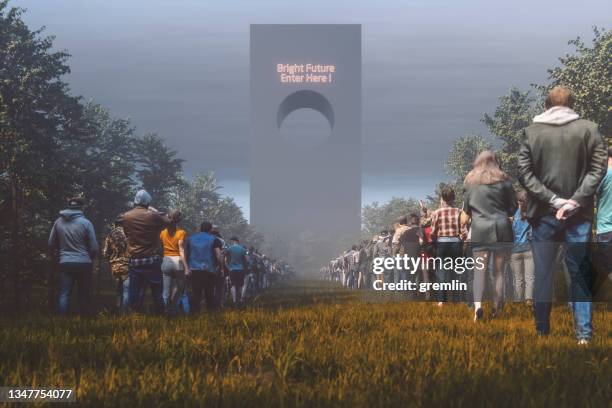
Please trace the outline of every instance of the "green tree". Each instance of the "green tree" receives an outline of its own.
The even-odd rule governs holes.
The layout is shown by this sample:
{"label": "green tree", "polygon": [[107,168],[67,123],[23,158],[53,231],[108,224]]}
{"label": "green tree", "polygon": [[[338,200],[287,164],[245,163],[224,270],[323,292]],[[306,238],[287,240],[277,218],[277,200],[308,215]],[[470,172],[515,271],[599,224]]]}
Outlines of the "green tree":
{"label": "green tree", "polygon": [[533,117],[536,113],[534,106],[535,99],[529,91],[521,91],[513,86],[507,94],[499,98],[499,103],[493,114],[491,115],[485,113],[482,121],[487,127],[489,131],[497,140],[501,142],[501,147],[497,152],[501,162],[503,170],[516,180],[518,177],[518,152],[521,141],[522,130],[530,124]]}
{"label": "green tree", "polygon": [[579,37],[567,43],[575,48],[574,53],[569,53],[559,59],[561,65],[548,70],[550,82],[546,85],[536,86],[543,96],[551,87],[558,85],[564,85],[572,89],[576,97],[575,110],[583,117],[598,123],[604,136],[608,138],[608,143],[612,143],[612,31],[594,27],[592,45],[588,46]]}
{"label": "green tree", "polygon": [[199,227],[202,221],[207,220],[213,221],[217,211],[216,207],[221,197],[219,191],[222,187],[218,185],[216,178],[212,172],[197,174],[191,181],[184,178],[174,188],[170,194],[170,207],[180,210],[182,214],[182,224],[185,229],[191,232],[199,231]]}
{"label": "green tree", "polygon": [[182,163],[185,161],[176,157],[177,152],[169,148],[161,137],[154,133],[149,133],[135,140],[135,156],[138,167],[136,172],[138,180],[141,182],[142,187],[150,193],[153,199],[153,205],[162,208],[166,208],[169,203],[169,195],[172,190],[177,188],[182,182]]}
{"label": "green tree", "polygon": [[444,165],[447,174],[453,177],[455,181],[462,184],[465,177],[472,167],[474,161],[479,154],[483,151],[491,148],[491,143],[481,135],[475,135],[471,134],[460,137],[453,142],[447,159]]}
{"label": "green tree", "polygon": [[231,197],[223,197],[220,192],[221,188],[213,172],[197,174],[193,180],[184,179],[170,192],[170,206],[180,210],[182,214],[182,224],[185,229],[191,232],[197,232],[202,221],[207,220],[218,226],[224,237],[228,238],[235,235],[241,239],[245,244],[258,246],[262,244],[263,239],[247,222],[241,209]]}
{"label": "green tree", "polygon": [[374,234],[378,234],[381,230],[390,229],[400,216],[405,216],[412,212],[419,213],[419,205],[417,200],[410,198],[403,198],[393,197],[389,202],[382,204],[378,202],[363,206],[362,213],[362,230],[364,239],[371,239]]}
{"label": "green tree", "polygon": [[93,139],[93,134],[89,128],[79,98],[70,95],[68,86],[61,78],[70,71],[66,62],[70,55],[64,51],[53,51],[53,36],[42,36],[43,29],[32,30],[22,21],[23,8],[9,8],[6,1],[0,1],[0,204],[2,208],[2,249],[12,254],[3,265],[7,267],[16,287],[14,291],[17,301],[27,299],[30,284],[25,277],[44,242],[44,234],[48,229],[54,213],[70,192],[76,180],[72,170],[76,165],[71,156],[66,154],[66,149],[75,142],[85,143]]}
{"label": "green tree", "polygon": [[85,145],[77,143],[70,152],[76,156],[74,160],[79,162],[78,171],[78,189],[83,195],[87,202],[87,215],[94,225],[98,233],[102,233],[105,226],[111,223],[118,213],[126,210],[133,196],[135,188],[135,182],[132,177],[135,170],[135,144],[134,127],[128,119],[113,118],[108,110],[90,101],[85,107],[85,114],[96,136],[93,141]]}

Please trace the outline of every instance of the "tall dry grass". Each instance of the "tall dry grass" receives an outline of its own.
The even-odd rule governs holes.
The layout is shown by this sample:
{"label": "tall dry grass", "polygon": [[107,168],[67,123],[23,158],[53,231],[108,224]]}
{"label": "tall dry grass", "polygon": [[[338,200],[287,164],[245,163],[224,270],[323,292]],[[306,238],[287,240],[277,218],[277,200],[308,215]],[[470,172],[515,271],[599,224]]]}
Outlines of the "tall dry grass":
{"label": "tall dry grass", "polygon": [[119,316],[100,315],[93,318],[54,318],[39,316],[0,319],[0,385],[76,387],[78,403],[89,406],[352,406],[610,406],[612,370],[610,360],[612,341],[612,315],[605,305],[598,305],[594,318],[596,337],[589,348],[578,348],[572,332],[570,311],[564,306],[555,307],[553,314],[553,334],[548,338],[535,337],[530,311],[523,305],[509,305],[500,318],[475,325],[470,321],[471,313],[465,305],[449,305],[439,311],[432,303],[367,303],[357,295],[323,283],[299,282],[271,290],[247,310],[229,310],[216,314],[170,320],[149,316]]}

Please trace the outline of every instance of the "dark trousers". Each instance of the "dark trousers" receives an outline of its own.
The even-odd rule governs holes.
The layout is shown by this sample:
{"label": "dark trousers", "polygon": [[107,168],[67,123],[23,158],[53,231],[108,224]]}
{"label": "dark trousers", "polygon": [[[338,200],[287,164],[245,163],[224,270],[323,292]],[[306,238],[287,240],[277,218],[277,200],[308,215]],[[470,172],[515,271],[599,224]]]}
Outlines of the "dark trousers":
{"label": "dark trousers", "polygon": [[[461,241],[455,242],[436,242],[436,256],[442,259],[442,267],[444,264],[444,259],[449,258],[456,259],[462,255],[462,247],[463,245]],[[439,283],[443,283],[450,282],[454,279],[458,279],[462,281],[466,277],[461,277],[452,270],[446,270],[443,268],[436,269],[436,281]],[[442,290],[437,290],[436,295],[438,302],[444,302],[448,300],[446,291]],[[458,301],[460,300],[460,295],[454,294],[451,300]]]}
{"label": "dark trousers", "polygon": [[610,296],[612,292],[611,288],[612,278],[612,231],[597,235],[595,266],[595,275],[593,281],[593,292],[594,300],[608,302],[611,300]]}
{"label": "dark trousers", "polygon": [[89,313],[90,287],[91,285],[92,263],[61,263],[59,266],[59,279],[60,283],[59,294],[59,313],[65,316],[68,312],[70,300],[70,294],[75,282],[78,287],[78,297],[79,313],[84,314]]}
{"label": "dark trousers", "polygon": [[197,312],[201,310],[202,297],[203,293],[207,311],[212,311],[217,309],[217,303],[215,300],[215,289],[218,279],[217,274],[206,271],[192,270],[190,277],[192,291],[191,304],[191,310]]}
{"label": "dark trousers", "polygon": [[147,284],[150,288],[154,307],[155,314],[163,314],[164,310],[164,306],[162,294],[162,280],[161,261],[146,265],[130,265],[129,272],[129,303],[132,311],[140,312],[143,306],[144,294]]}
{"label": "dark trousers", "polygon": [[216,278],[216,282],[214,292],[215,304],[215,308],[219,309],[223,308],[225,299],[228,280],[224,274],[220,273],[221,274],[215,274]]}

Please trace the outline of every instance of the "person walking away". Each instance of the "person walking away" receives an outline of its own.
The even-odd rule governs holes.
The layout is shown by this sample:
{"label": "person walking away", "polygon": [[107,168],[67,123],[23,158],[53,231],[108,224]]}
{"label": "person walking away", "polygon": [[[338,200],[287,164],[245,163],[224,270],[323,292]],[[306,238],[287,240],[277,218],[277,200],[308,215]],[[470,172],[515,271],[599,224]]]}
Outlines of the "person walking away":
{"label": "person walking away", "polygon": [[[399,255],[401,257],[407,256],[413,259],[417,259],[421,256],[420,249],[420,244],[423,240],[423,235],[419,223],[419,218],[417,214],[411,213],[408,217],[404,216],[398,220],[399,227],[396,232],[393,238],[393,256]],[[415,282],[417,275],[420,271],[408,271],[401,269],[403,270],[399,270],[399,281],[403,280],[407,280]]]}
{"label": "person walking away", "polygon": [[[612,282],[612,146],[608,146],[608,166],[606,174],[598,189],[597,224],[596,223],[597,234],[598,262],[597,260],[598,278],[595,287],[594,294],[601,295],[598,297],[605,301],[606,282],[608,290]],[[611,299],[608,292],[607,300]]]}
{"label": "person walking away", "polygon": [[87,315],[90,311],[90,291],[93,260],[98,252],[98,245],[93,225],[84,215],[83,211],[84,201],[82,197],[75,197],[68,200],[68,208],[60,211],[60,216],[54,223],[49,236],[48,243],[53,258],[57,260],[59,264],[59,315],[67,315],[69,307],[71,291],[76,282],[78,288],[78,297],[79,313]]}
{"label": "person walking away", "polygon": [[[431,237],[435,244],[436,257],[444,260],[448,258],[453,259],[453,266],[455,263],[455,259],[461,256],[462,252],[462,230],[459,218],[460,218],[461,209],[454,207],[455,195],[455,191],[451,186],[445,185],[442,189],[441,194],[440,207],[431,213]],[[435,272],[437,283],[446,283],[450,282],[449,271],[443,268],[445,262],[441,262]],[[447,293],[443,290],[439,290],[437,293],[438,306],[441,307],[447,300]]]}
{"label": "person walking away", "polygon": [[363,241],[359,248],[358,261],[358,273],[357,286],[359,289],[363,289],[369,281],[368,276],[368,268],[370,261],[368,249],[368,245],[369,245],[367,241]]}
{"label": "person walking away", "polygon": [[[391,251],[393,257],[399,255],[402,248],[400,245],[400,238],[405,232],[408,228],[407,222],[407,216],[400,216],[394,224],[394,231],[391,242]],[[396,268],[395,267],[394,272],[393,282],[397,284],[397,283],[406,278],[404,269]]]}
{"label": "person walking away", "polygon": [[[378,236],[378,240],[375,246],[374,253],[374,258],[387,258],[391,256],[391,242],[392,238],[390,233],[386,230],[382,230]],[[394,274],[393,270],[385,268],[385,271],[374,280],[379,280],[388,283],[393,282],[393,276]]]}
{"label": "person walking away", "polygon": [[261,275],[262,283],[262,288],[266,290],[269,286],[270,282],[269,278],[270,270],[270,261],[267,255],[263,254],[261,259],[262,261]]}
{"label": "person walking away", "polygon": [[247,300],[247,297],[252,297],[256,294],[255,281],[255,274],[256,262],[254,252],[254,248],[252,246],[248,248],[246,256],[247,258],[247,264],[246,269],[245,282],[243,288],[242,298]]}
{"label": "person walking away", "polygon": [[516,303],[525,301],[530,305],[532,304],[535,279],[533,257],[531,245],[531,227],[527,219],[526,213],[527,205],[527,194],[523,191],[517,193],[518,208],[513,217],[512,226],[514,237],[514,245],[511,252],[509,265],[511,269],[514,283],[514,294],[513,299]]}
{"label": "person walking away", "polygon": [[350,289],[355,289],[357,286],[357,277],[358,257],[359,253],[356,245],[353,245],[350,250],[346,253],[345,258],[345,262],[347,273],[347,284],[346,286]]}
{"label": "person walking away", "polygon": [[591,232],[595,194],[606,171],[606,149],[597,124],[583,119],[572,109],[574,97],[570,90],[563,86],[556,86],[550,90],[545,102],[546,111],[535,117],[532,124],[523,130],[523,137],[518,156],[519,181],[528,193],[527,216],[533,228],[532,246],[535,269],[534,311],[536,332],[544,336],[550,334],[550,316],[552,304],[552,269],[558,241],[565,243],[565,259],[571,282],[571,297],[574,320],[575,334],[579,345],[587,345],[592,337],[591,271],[588,244],[591,238]]}
{"label": "person walking away", "polygon": [[124,214],[123,221],[123,227],[128,243],[128,252],[130,256],[129,279],[129,303],[131,311],[140,312],[143,305],[144,293],[148,284],[151,292],[155,314],[163,314],[164,308],[162,293],[163,284],[161,266],[163,252],[160,239],[160,232],[172,221],[164,214],[159,212],[150,206],[152,198],[146,190],[139,190],[135,196],[133,208]]}
{"label": "person walking away", "polygon": [[479,154],[474,163],[473,168],[464,179],[464,201],[463,210],[471,219],[471,245],[474,258],[483,260],[474,269],[473,291],[475,312],[474,321],[482,320],[483,314],[482,304],[484,293],[487,267],[492,263],[493,287],[493,316],[497,314],[501,308],[503,296],[503,271],[511,250],[513,239],[513,233],[510,218],[517,210],[517,204],[516,195],[508,176],[502,171],[498,160],[492,151],[488,150]]}
{"label": "person walking away", "polygon": [[366,248],[367,254],[367,262],[364,273],[365,279],[364,287],[367,289],[373,289],[373,283],[376,279],[376,276],[373,271],[374,265],[374,258],[376,251],[376,245],[378,241],[378,233],[372,237]]}
{"label": "person walking away", "polygon": [[[221,262],[219,267],[221,273],[217,277],[215,289],[215,298],[219,309],[223,309],[224,305],[228,291],[231,285],[229,281],[229,273],[225,266],[225,262]],[[228,246],[226,242],[222,237],[218,226],[213,224],[211,232],[214,236],[218,238],[222,245],[221,250],[221,259],[223,260],[225,257],[225,252]]]}
{"label": "person walking away", "polygon": [[130,260],[127,240],[122,226],[123,220],[123,215],[119,215],[114,221],[114,225],[106,238],[103,251],[104,256],[110,264],[111,272],[112,276],[115,281],[116,299],[116,305],[117,309],[120,313],[124,313],[128,311],[129,303],[129,268]]}
{"label": "person walking away", "polygon": [[177,210],[172,210],[168,216],[171,222],[166,229],[162,230],[160,234],[160,238],[163,248],[163,258],[161,267],[163,276],[163,298],[167,313],[173,315],[178,313],[180,304],[185,293],[186,283],[185,271],[187,263],[184,254],[184,242],[186,238],[186,231],[178,227],[181,217],[181,213]]}
{"label": "person walking away", "polygon": [[205,220],[200,227],[200,232],[188,237],[185,243],[185,255],[187,262],[187,267],[185,273],[191,281],[192,295],[192,303],[190,309],[194,312],[198,312],[201,308],[202,296],[203,292],[207,311],[219,310],[219,306],[215,296],[215,290],[221,273],[222,257],[221,252],[222,248],[222,244],[221,240],[212,234],[212,224]]}
{"label": "person walking away", "polygon": [[[423,201],[419,199],[419,203],[421,214],[420,225],[421,225],[423,237],[421,245],[421,254],[423,261],[421,271],[421,282],[428,284],[433,281],[430,276],[430,271],[428,265],[428,259],[435,257],[435,246],[431,234],[431,223],[430,214],[428,209]],[[431,294],[429,290],[424,294],[425,300],[430,300]]]}
{"label": "person walking away", "polygon": [[227,270],[228,268],[231,284],[231,294],[233,303],[235,306],[242,303],[244,300],[242,288],[243,290],[245,276],[248,266],[247,251],[240,243],[238,238],[234,236],[230,240],[230,244],[225,252],[225,263]]}

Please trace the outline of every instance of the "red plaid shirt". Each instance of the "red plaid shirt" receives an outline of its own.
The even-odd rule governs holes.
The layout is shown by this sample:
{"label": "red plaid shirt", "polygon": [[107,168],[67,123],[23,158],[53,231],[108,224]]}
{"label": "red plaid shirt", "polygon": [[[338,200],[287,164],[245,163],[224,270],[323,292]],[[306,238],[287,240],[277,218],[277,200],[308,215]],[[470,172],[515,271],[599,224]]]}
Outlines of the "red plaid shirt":
{"label": "red plaid shirt", "polygon": [[449,207],[441,207],[433,212],[431,215],[431,235],[434,240],[439,237],[462,237],[462,231],[460,223],[460,215],[461,211],[459,208]]}

